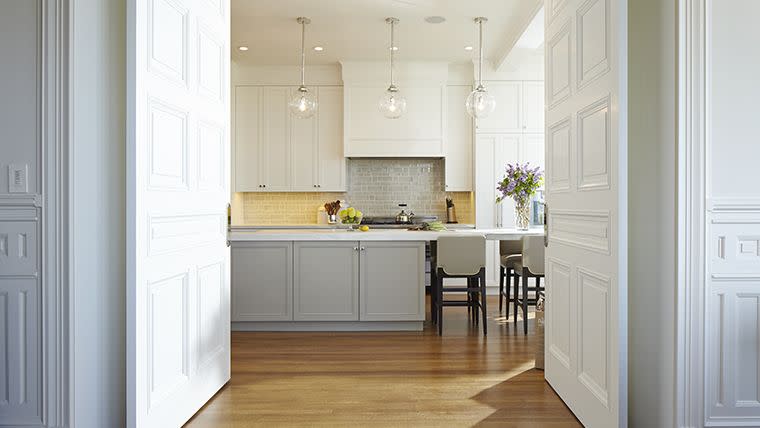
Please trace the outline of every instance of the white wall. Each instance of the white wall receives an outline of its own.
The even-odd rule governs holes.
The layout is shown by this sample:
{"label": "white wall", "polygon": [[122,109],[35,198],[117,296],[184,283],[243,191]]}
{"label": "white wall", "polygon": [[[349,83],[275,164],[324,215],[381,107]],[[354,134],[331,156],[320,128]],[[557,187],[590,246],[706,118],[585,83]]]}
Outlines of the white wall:
{"label": "white wall", "polygon": [[73,212],[74,230],[72,236],[74,269],[73,274],[74,363],[73,388],[74,393],[73,424],[76,428],[120,427],[125,424],[125,165],[125,31],[126,19],[125,0],[73,0],[73,87],[71,93],[73,105]]}
{"label": "white wall", "polygon": [[708,157],[712,165],[708,193],[711,198],[760,198],[758,159],[760,159],[760,110],[757,105],[760,98],[760,62],[757,49],[760,44],[760,30],[756,20],[760,13],[760,2],[753,0],[712,0],[707,2],[709,6],[708,14],[711,24],[707,37],[710,74],[708,78],[708,106],[711,116],[708,123],[711,143]]}
{"label": "white wall", "polygon": [[677,87],[676,2],[669,0],[629,0],[629,142],[629,231],[629,427],[668,427],[674,424],[675,377],[674,370],[675,351],[676,229],[677,138],[676,105]]}
{"label": "white wall", "polygon": [[707,227],[705,255],[707,266],[705,314],[705,421],[710,424],[735,424],[739,419],[746,426],[760,426],[760,186],[760,170],[757,166],[760,155],[760,121],[758,117],[760,62],[757,49],[760,44],[760,28],[756,22],[760,12],[760,3],[756,0],[707,0],[705,34],[706,70],[705,77],[707,185],[706,191],[707,201],[705,216]]}
{"label": "white wall", "polygon": [[0,195],[8,193],[8,165],[12,163],[28,164],[28,193],[39,193],[38,184],[38,160],[39,150],[38,101],[40,95],[37,91],[38,71],[38,2],[27,0],[3,0],[0,4],[0,57],[2,61],[0,68]]}

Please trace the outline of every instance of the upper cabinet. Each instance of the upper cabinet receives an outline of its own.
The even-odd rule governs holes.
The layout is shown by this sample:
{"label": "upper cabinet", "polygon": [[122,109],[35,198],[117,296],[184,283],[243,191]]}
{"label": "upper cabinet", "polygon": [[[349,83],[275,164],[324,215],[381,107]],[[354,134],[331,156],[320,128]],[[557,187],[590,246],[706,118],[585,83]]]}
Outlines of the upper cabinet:
{"label": "upper cabinet", "polygon": [[502,133],[544,132],[544,83],[539,81],[508,81],[504,82],[486,82],[487,90],[496,98],[496,110],[486,118],[477,120],[477,132]]}
{"label": "upper cabinet", "polygon": [[447,87],[446,129],[445,142],[445,191],[473,191],[473,121],[466,111],[464,101],[472,90],[470,85],[452,85]]}
{"label": "upper cabinet", "polygon": [[308,119],[299,119],[292,116],[288,108],[288,101],[297,88],[281,86],[240,86],[235,88],[235,137],[234,142],[235,192],[340,191],[346,191],[346,166],[343,151],[343,96],[341,87],[312,87],[317,94],[319,105],[316,116]]}

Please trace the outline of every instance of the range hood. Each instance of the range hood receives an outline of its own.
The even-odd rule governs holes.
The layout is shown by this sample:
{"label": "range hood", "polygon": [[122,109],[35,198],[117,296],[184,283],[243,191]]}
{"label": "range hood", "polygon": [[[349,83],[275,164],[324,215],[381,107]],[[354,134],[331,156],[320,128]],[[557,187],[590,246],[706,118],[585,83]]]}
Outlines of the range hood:
{"label": "range hood", "polygon": [[[387,158],[426,157],[439,158],[444,156],[446,99],[448,75],[448,62],[401,62],[396,64],[397,86],[407,99],[407,109],[402,117],[395,119],[385,118],[378,109],[378,101],[388,85],[387,64],[383,62],[341,61],[344,87],[344,155],[350,158]],[[454,100],[451,102],[463,102],[463,100]]]}

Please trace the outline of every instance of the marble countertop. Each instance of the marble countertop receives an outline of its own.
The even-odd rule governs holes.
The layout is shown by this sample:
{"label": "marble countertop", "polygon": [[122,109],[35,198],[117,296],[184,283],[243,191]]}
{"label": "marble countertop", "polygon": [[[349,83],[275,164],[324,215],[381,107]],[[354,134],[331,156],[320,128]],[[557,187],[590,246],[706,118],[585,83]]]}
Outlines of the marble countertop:
{"label": "marble countertop", "polygon": [[475,234],[483,235],[489,240],[516,240],[526,236],[544,236],[543,228],[532,228],[527,231],[521,231],[514,229],[457,229],[437,232],[433,231],[413,231],[394,229],[371,229],[366,232],[327,228],[295,229],[256,229],[242,230],[238,228],[232,228],[228,234],[230,242],[263,241],[435,241],[441,236],[459,236]]}

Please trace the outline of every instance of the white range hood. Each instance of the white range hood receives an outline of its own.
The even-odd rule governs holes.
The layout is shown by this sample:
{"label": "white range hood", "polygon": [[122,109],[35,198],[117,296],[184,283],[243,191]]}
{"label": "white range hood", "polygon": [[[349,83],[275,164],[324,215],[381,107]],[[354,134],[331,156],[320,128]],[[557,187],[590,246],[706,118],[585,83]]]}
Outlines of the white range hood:
{"label": "white range hood", "polygon": [[[407,99],[407,110],[400,119],[386,119],[378,109],[379,99],[388,86],[388,67],[386,62],[341,61],[344,87],[344,134],[345,156],[354,158],[367,157],[443,157],[445,153],[445,125],[444,120],[447,102],[446,91],[449,66],[444,62],[400,62],[396,64],[396,84]],[[464,102],[464,100],[453,100],[453,102]]]}

